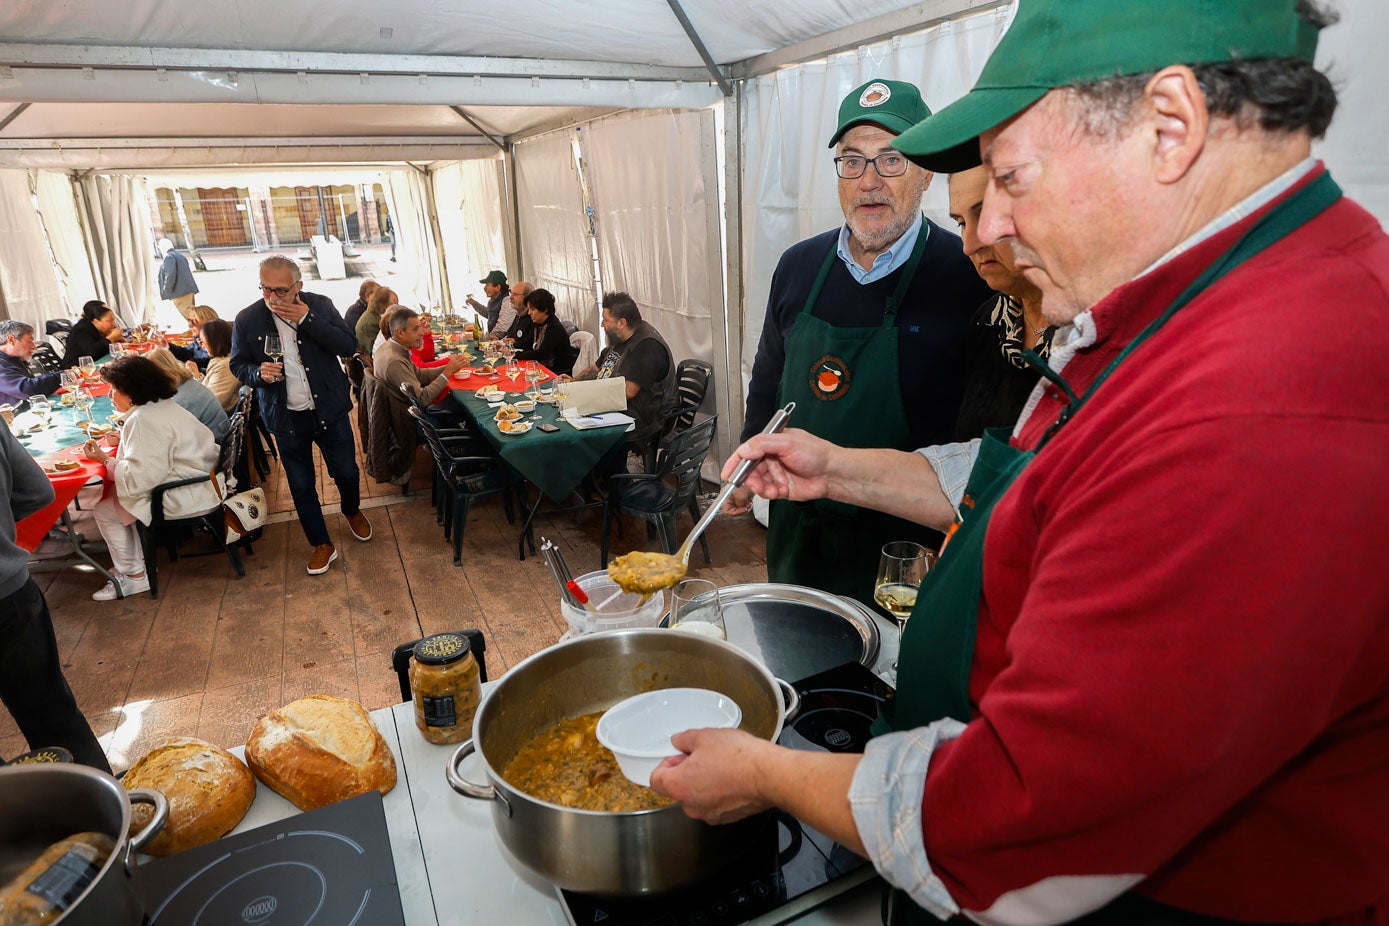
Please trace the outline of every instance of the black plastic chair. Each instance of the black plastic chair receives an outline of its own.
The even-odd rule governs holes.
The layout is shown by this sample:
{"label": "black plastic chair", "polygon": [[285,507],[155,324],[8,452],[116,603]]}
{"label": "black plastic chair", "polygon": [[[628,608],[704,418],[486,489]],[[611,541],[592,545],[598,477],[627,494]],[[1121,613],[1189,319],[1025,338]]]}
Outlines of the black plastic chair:
{"label": "black plastic chair", "polygon": [[694,424],[697,414],[704,402],[713,373],[712,365],[702,360],[686,359],[678,364],[675,386],[677,400],[676,407],[665,415],[656,437],[645,450],[644,459],[648,472],[654,471],[658,453],[674,435],[682,432]]}
{"label": "black plastic chair", "polygon": [[467,517],[472,504],[500,494],[508,524],[516,523],[512,497],[515,486],[508,467],[494,455],[467,452],[469,446],[455,447],[441,437],[441,431],[413,404],[408,411],[421,425],[435,463],[445,495],[443,524],[445,539],[452,539],[455,565],[461,566],[462,542]]}
{"label": "black plastic chair", "polygon": [[135,521],[143,550],[151,598],[158,598],[157,549],[162,543],[173,562],[179,559],[179,544],[198,527],[205,528],[217,545],[214,549],[185,555],[194,556],[225,554],[239,578],[244,577],[245,570],[237,551],[237,547],[244,547],[249,555],[254,553],[249,536],[231,544],[227,543],[223,507],[219,504],[209,512],[182,518],[165,518],[163,502],[165,493],[176,488],[212,481],[216,476],[225,492],[228,477],[232,475],[242,454],[249,432],[248,423],[244,416],[234,415],[226,442],[222,445],[217,466],[211,474],[168,482],[155,487],[151,495],[151,519],[148,525]]}
{"label": "black plastic chair", "polygon": [[62,360],[52,346],[45,343],[37,345],[28,362],[31,369],[39,375],[62,371],[63,367]]}
{"label": "black plastic chair", "polygon": [[[712,416],[675,435],[661,451],[658,464],[651,473],[618,473],[608,477],[608,496],[604,504],[601,547],[601,564],[606,568],[609,552],[609,535],[613,512],[640,517],[655,525],[663,552],[675,553],[675,516],[682,509],[687,510],[696,523],[702,515],[697,499],[700,482],[700,470],[712,443],[718,416]],[[702,534],[699,540],[706,563],[712,563],[707,539]],[[666,478],[674,476],[674,485],[669,485]]]}
{"label": "black plastic chair", "polygon": [[[392,667],[397,675],[401,693],[402,701],[410,701],[413,697],[410,687],[408,673],[410,660],[415,646],[420,640],[413,640],[396,646],[392,654]],[[485,657],[486,644],[482,631],[474,629],[452,631],[468,638],[470,650],[478,665],[480,681],[486,683],[488,679]]]}

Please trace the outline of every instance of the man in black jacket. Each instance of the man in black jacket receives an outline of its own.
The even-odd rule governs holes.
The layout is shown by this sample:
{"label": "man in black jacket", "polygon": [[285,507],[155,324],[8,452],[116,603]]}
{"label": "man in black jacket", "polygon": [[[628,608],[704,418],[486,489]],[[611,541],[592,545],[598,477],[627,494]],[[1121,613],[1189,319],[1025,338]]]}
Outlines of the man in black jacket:
{"label": "man in black jacket", "polygon": [[[260,289],[264,297],[238,313],[233,330],[231,368],[240,381],[255,388],[263,418],[275,439],[300,522],[313,551],[307,570],[312,576],[326,572],[336,557],[317,492],[312,446],[317,443],[329,473],[338,487],[342,512],[354,537],[362,542],[372,538],[371,524],[360,509],[360,479],[350,418],[351,400],[348,381],[338,359],[356,351],[356,338],[327,297],[303,291],[300,271],[294,260],[273,255],[260,263]],[[284,355],[276,360],[265,351],[266,336],[277,335]]]}

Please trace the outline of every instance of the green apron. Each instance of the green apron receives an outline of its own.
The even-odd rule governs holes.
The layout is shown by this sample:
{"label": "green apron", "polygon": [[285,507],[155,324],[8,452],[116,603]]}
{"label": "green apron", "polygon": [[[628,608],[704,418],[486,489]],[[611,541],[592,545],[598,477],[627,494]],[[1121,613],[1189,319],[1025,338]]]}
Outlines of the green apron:
{"label": "green apron", "polygon": [[[1064,380],[1029,350],[1027,360],[1071,399],[1032,451],[1010,447],[1008,429],[990,429],[985,434],[965,491],[961,519],[936,567],[927,576],[903,636],[899,662],[899,686],[893,703],[874,731],[917,729],[947,716],[968,724],[972,716],[968,690],[982,589],[985,537],[993,508],[1031,460],[1087,402],[1116,368],[1184,306],[1231,270],[1311,220],[1339,199],[1342,192],[1326,173],[1280,203],[1199,276],[1176,300],[1117,356],[1079,399]],[[1224,921],[1188,913],[1129,892],[1102,909],[1075,921],[1090,926],[1172,926],[1176,924],[1217,924]],[[914,905],[904,893],[893,890],[885,910],[885,921],[894,925],[938,923],[937,919]]]}
{"label": "green apron", "polygon": [[[896,315],[922,260],[928,232],[923,226],[892,295],[886,301],[882,323],[875,327],[838,327],[812,315],[826,281],[839,255],[833,242],[804,305],[787,336],[784,365],[776,405],[797,402],[793,425],[841,446],[910,449],[911,437],[901,395]],[[926,528],[882,513],[832,501],[795,502],[771,501],[767,547],[769,581],[808,586],[853,598],[871,606],[873,587],[882,545],[893,540],[911,540],[933,546],[940,535]]]}

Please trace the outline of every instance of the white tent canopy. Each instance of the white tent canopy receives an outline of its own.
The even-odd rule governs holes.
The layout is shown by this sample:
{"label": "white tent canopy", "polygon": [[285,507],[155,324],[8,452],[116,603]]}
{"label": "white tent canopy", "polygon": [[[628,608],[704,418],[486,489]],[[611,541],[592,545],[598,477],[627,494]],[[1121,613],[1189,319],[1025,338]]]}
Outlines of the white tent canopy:
{"label": "white tent canopy", "polygon": [[[402,235],[427,253],[413,272],[419,301],[457,303],[478,272],[497,267],[555,290],[564,316],[596,331],[596,288],[627,288],[682,353],[715,363],[722,450],[741,425],[742,388],[757,338],[771,270],[785,246],[840,221],[826,148],[839,98],[873,76],[912,80],[937,109],[968,89],[1012,12],[1010,0],[804,0],[796,4],[716,0],[618,0],[598,5],[529,0],[487,5],[406,0],[390,5],[350,0],[327,6],[299,0],[130,0],[126,3],[20,1],[0,8],[0,309],[15,317],[43,319],[81,302],[83,291],[154,301],[146,274],[122,275],[121,267],[150,264],[129,228],[140,190],[116,179],[121,173],[208,184],[295,175],[317,184],[335,170],[381,178]],[[1389,216],[1389,124],[1382,102],[1389,66],[1380,49],[1389,34],[1389,5],[1380,0],[1331,0],[1343,20],[1323,36],[1318,60],[1337,80],[1344,100],[1330,136],[1318,149],[1348,192],[1383,219]],[[926,196],[927,213],[943,218],[943,183]],[[87,178],[63,188],[58,170]],[[48,269],[55,258],[62,269],[56,285]],[[85,245],[63,242],[81,229]]]}

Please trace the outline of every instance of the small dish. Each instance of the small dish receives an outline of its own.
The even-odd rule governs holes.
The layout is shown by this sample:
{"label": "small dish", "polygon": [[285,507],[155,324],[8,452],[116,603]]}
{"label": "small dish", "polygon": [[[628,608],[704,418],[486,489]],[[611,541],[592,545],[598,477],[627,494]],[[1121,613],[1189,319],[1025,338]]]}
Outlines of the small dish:
{"label": "small dish", "polygon": [[533,411],[536,407],[536,401],[528,399],[523,399],[514,403],[514,407],[520,412],[525,413]]}
{"label": "small dish", "polygon": [[596,736],[602,745],[612,751],[624,776],[638,785],[649,786],[651,773],[665,759],[680,753],[669,741],[673,735],[692,729],[715,728],[736,728],[741,721],[741,709],[732,699],[716,691],[698,688],[672,688],[643,693],[627,698],[607,710],[597,723]]}
{"label": "small dish", "polygon": [[[532,427],[531,422],[517,421],[497,421],[499,432],[505,436],[517,436],[528,432]],[[508,426],[508,429],[503,429],[503,425]]]}
{"label": "small dish", "polygon": [[501,397],[501,390],[495,386],[485,386],[475,391],[475,397],[490,401],[494,396]]}

